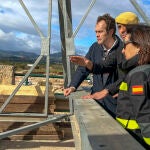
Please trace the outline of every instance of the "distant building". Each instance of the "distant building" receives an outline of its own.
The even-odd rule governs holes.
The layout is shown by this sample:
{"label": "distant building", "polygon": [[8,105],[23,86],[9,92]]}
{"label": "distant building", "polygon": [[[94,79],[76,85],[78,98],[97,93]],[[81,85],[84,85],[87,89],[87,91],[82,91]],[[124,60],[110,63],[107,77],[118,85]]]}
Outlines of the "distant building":
{"label": "distant building", "polygon": [[34,65],[32,64],[27,64],[28,67],[32,67]]}

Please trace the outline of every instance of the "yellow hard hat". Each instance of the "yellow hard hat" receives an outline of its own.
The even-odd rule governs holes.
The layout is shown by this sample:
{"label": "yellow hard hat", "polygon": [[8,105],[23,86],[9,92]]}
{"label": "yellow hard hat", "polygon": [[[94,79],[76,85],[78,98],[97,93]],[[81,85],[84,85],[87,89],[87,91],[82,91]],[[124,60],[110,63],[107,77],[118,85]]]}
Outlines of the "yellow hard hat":
{"label": "yellow hard hat", "polygon": [[120,13],[115,19],[116,23],[125,24],[125,25],[128,24],[138,24],[139,20],[137,15],[135,13],[131,12],[122,12],[124,13]]}

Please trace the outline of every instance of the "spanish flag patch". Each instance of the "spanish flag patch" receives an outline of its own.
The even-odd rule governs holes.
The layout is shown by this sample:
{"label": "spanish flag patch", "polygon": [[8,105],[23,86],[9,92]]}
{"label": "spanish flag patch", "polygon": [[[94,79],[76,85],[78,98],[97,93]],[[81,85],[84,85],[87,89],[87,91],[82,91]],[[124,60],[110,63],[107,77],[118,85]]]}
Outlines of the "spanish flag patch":
{"label": "spanish flag patch", "polygon": [[132,86],[132,94],[135,95],[142,95],[144,93],[144,89],[143,85],[136,85]]}

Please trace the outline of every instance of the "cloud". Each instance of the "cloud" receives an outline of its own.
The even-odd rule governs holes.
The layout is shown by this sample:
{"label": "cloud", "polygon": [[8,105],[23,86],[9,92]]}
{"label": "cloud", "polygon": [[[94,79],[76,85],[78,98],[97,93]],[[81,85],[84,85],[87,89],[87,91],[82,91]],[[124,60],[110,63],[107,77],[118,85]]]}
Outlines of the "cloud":
{"label": "cloud", "polygon": [[35,35],[30,36],[26,34],[22,33],[22,36],[20,32],[19,34],[13,32],[9,32],[7,33],[1,30],[0,31],[0,49],[3,50],[19,51],[23,51],[32,52],[39,53],[40,49],[40,43],[36,41],[40,41],[39,38],[34,36]]}
{"label": "cloud", "polygon": [[[41,42],[38,34],[34,28],[31,22],[25,13],[18,1],[14,1],[10,0],[6,2],[6,1],[2,0],[4,1],[0,3],[0,26],[1,32],[6,36],[4,37],[8,40],[4,40],[0,35],[0,49],[9,50],[16,50],[16,51],[20,50],[36,52],[40,53],[40,42]],[[48,25],[47,21],[48,19],[48,1],[46,0],[40,1],[42,0],[32,0],[34,1],[25,0],[24,2],[30,13],[45,36],[47,35]],[[52,21],[57,22],[55,18],[53,18]],[[55,16],[56,16],[54,12],[53,14]]]}
{"label": "cloud", "polygon": [[[40,38],[37,32],[34,28],[30,20],[21,6],[18,0],[1,0],[0,7],[0,49],[7,50],[11,50],[22,51],[20,50],[35,52],[40,54],[40,42],[41,44]],[[96,20],[98,15],[102,15],[105,13],[110,13],[114,18],[120,13],[124,11],[132,11],[136,13],[140,16],[132,5],[129,0],[122,1],[118,0],[107,0],[105,1],[101,0],[97,0],[94,6],[88,15],[85,21],[81,27],[75,39],[75,45],[76,49],[81,50],[86,53],[90,45],[96,40],[94,30]],[[37,24],[42,33],[46,36],[48,28],[48,0],[23,0],[30,13]],[[61,44],[60,41],[59,22],[58,7],[57,0],[52,0],[52,18],[51,22],[52,27],[51,38],[51,52],[55,52],[60,51]],[[78,25],[85,13],[91,1],[92,0],[71,0],[72,11],[73,29],[74,32]],[[148,15],[150,14],[149,9],[149,0],[143,0],[143,4],[141,1],[140,4],[141,6]]]}

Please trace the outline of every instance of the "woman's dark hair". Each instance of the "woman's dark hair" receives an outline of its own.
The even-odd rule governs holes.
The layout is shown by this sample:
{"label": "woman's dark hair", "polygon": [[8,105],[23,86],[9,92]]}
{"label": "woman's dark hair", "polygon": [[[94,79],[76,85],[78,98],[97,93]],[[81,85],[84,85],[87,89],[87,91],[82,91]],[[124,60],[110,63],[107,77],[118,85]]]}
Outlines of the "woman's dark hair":
{"label": "woman's dark hair", "polygon": [[130,39],[137,48],[140,48],[139,55],[139,59],[138,64],[141,65],[146,64],[150,64],[150,26],[142,24],[139,24],[135,25],[128,25],[126,26],[127,30],[127,33],[131,34],[131,35]]}
{"label": "woman's dark hair", "polygon": [[111,14],[105,14],[102,16],[98,16],[97,21],[97,25],[100,21],[104,20],[105,21],[107,26],[106,30],[107,32],[111,30],[112,28],[114,30],[113,35],[114,36],[115,36],[116,30],[116,26],[115,19],[114,18],[109,15]]}

